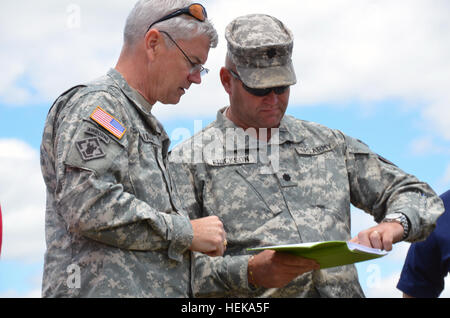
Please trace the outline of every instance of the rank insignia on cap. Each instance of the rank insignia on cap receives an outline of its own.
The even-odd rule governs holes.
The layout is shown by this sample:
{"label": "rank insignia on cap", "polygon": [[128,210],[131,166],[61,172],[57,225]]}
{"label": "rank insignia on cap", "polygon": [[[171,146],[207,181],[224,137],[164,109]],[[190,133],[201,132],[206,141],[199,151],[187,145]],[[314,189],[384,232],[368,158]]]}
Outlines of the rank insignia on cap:
{"label": "rank insignia on cap", "polygon": [[90,118],[92,119],[100,125],[107,130],[117,138],[120,139],[122,138],[126,131],[126,128],[116,119],[105,111],[100,107],[97,107],[95,111],[91,114]]}
{"label": "rank insignia on cap", "polygon": [[97,137],[93,137],[93,138],[84,139],[77,142],[76,143],[77,148],[80,153],[83,160],[85,161],[89,161],[91,160],[105,157],[105,154],[101,147],[100,143]]}

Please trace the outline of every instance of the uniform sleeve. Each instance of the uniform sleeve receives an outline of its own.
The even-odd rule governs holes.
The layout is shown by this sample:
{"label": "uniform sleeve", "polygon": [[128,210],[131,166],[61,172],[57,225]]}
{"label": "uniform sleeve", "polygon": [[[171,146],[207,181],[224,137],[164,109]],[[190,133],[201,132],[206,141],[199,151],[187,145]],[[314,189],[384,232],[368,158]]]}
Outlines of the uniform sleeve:
{"label": "uniform sleeve", "polygon": [[203,254],[195,253],[194,256],[195,265],[193,275],[192,289],[195,297],[222,297],[225,295],[232,297],[237,291],[241,294],[249,291],[250,287],[248,283],[248,279],[247,272],[250,255],[243,255],[219,257],[213,258]]}
{"label": "uniform sleeve", "polygon": [[[158,198],[157,192],[151,199],[145,201],[138,199],[133,193],[133,184],[127,174],[130,159],[126,142],[121,142],[107,133],[101,134],[97,126],[90,121],[89,116],[98,104],[108,111],[117,107],[118,100],[104,92],[88,94],[70,106],[74,110],[60,117],[55,139],[56,167],[57,186],[55,192],[56,204],[70,231],[105,244],[124,249],[142,251],[168,249],[170,259],[180,260],[192,241],[192,228],[187,217],[173,211],[159,211],[152,207],[152,198]],[[85,132],[91,133],[88,137]]]}
{"label": "uniform sleeve", "polygon": [[411,227],[407,241],[413,242],[423,240],[433,231],[437,218],[443,213],[444,209],[442,201],[431,188],[428,184],[420,181],[415,177],[406,173],[387,160],[371,151],[364,143],[351,137],[344,136],[346,151],[346,157],[350,186],[352,204],[374,216],[376,222],[380,222],[386,214],[399,212],[405,214],[409,219]]}
{"label": "uniform sleeve", "polygon": [[196,178],[195,177],[195,172],[191,170],[191,164],[184,162],[175,162],[175,154],[171,154],[169,166],[169,172],[173,182],[173,186],[178,196],[181,200],[184,208],[186,209],[188,214],[191,219],[195,219],[203,217],[202,200],[202,195],[201,190],[203,187],[202,181]]}
{"label": "uniform sleeve", "polygon": [[[249,289],[247,274],[249,255],[230,256],[220,257],[210,257],[201,253],[194,253],[194,261],[192,281],[192,286],[194,297],[211,297],[227,295],[233,296],[233,291],[241,290],[248,291]],[[175,185],[178,196],[182,199],[184,207],[188,212],[191,219],[201,218],[207,216],[203,211],[201,202],[203,202],[202,197],[203,182],[200,176],[204,167],[201,163],[197,165],[186,163],[186,159],[182,163],[173,156],[171,156],[170,172]]]}

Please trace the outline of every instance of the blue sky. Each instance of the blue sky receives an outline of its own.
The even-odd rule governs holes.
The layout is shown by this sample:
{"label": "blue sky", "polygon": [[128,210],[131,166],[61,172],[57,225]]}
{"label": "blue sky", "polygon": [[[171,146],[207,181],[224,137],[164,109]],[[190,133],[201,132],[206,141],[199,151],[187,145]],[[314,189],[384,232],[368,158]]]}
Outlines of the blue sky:
{"label": "blue sky", "polygon": [[[299,82],[292,90],[288,113],[299,118],[317,122],[342,131],[365,142],[375,151],[432,186],[438,194],[450,189],[450,106],[450,94],[446,86],[450,81],[450,23],[448,19],[450,4],[444,0],[379,0],[328,0],[318,1],[260,0],[255,8],[255,1],[217,0],[203,2],[218,31],[220,38],[219,48],[212,50],[206,66],[212,70],[200,86],[192,87],[177,106],[154,105],[154,113],[163,122],[169,135],[177,128],[186,128],[193,132],[195,120],[201,120],[204,126],[214,119],[217,110],[227,105],[227,97],[220,86],[218,72],[224,61],[225,51],[224,28],[234,17],[250,13],[270,13],[285,22],[295,35],[294,64]],[[0,264],[0,297],[40,297],[44,247],[45,190],[39,168],[39,147],[46,114],[54,99],[72,85],[90,80],[102,75],[115,65],[122,43],[122,31],[125,19],[135,1],[78,1],[44,0],[31,2],[20,0],[0,3],[0,24],[1,34],[0,67],[4,72],[0,82],[0,199],[4,221],[4,242]],[[358,265],[360,280],[368,297],[401,297],[400,292],[394,288],[408,248],[408,243],[400,243],[388,257]],[[352,219],[353,234],[373,224],[372,219],[354,208]],[[442,296],[449,297],[449,286]]]}

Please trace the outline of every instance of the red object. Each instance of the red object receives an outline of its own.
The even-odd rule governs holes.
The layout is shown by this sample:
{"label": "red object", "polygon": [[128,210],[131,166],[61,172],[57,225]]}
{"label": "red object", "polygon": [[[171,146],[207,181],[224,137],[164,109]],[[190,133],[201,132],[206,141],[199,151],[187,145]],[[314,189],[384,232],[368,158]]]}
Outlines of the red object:
{"label": "red object", "polygon": [[1,255],[2,239],[2,218],[1,209],[1,205],[0,208],[0,255]]}

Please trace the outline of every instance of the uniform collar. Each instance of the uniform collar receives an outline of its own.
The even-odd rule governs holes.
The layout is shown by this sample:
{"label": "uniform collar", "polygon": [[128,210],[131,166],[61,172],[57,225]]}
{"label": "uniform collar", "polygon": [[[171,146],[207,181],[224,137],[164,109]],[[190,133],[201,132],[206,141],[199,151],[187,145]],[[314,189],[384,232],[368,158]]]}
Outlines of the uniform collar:
{"label": "uniform collar", "polygon": [[138,111],[143,115],[146,121],[151,127],[153,130],[159,134],[163,134],[163,130],[159,122],[151,113],[153,105],[148,102],[138,91],[131,87],[122,75],[122,74],[113,68],[108,71],[107,75],[111,78],[122,91],[135,106]]}
{"label": "uniform collar", "polygon": [[[296,119],[290,116],[284,116],[280,124],[278,140],[277,144],[281,145],[282,144],[287,142],[296,143],[301,143],[305,139],[304,135],[304,129],[303,125],[294,125],[293,121]],[[219,110],[217,114],[216,120],[217,128],[218,128],[224,131],[228,128],[240,128],[232,122],[225,114],[228,107],[226,107]],[[273,145],[275,139],[268,142]]]}

